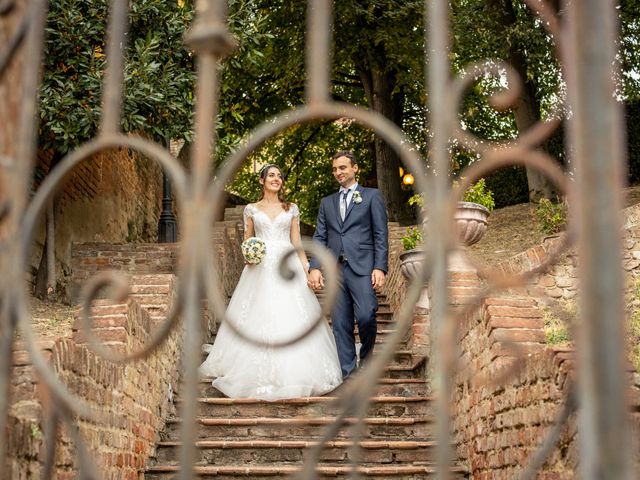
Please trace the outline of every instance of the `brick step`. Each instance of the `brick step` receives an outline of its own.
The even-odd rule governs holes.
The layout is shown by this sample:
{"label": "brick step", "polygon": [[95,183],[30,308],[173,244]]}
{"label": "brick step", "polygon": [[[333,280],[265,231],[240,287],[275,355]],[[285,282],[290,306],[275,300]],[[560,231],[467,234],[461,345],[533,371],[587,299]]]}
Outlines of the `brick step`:
{"label": "brick step", "polygon": [[[297,439],[301,438],[318,439],[322,434],[326,426],[334,422],[336,417],[320,417],[278,418],[270,417],[244,418],[227,418],[213,417],[197,419],[198,426],[197,431],[198,438],[204,439],[209,438],[240,439],[245,438],[280,438]],[[433,434],[433,418],[424,416],[398,418],[386,417],[369,417],[364,419],[364,438],[371,439],[394,438],[430,438]],[[181,420],[177,418],[168,420],[166,438],[175,439],[180,437]],[[347,438],[351,436],[348,426],[354,424],[355,418],[347,419],[347,424],[337,433],[337,438]]]}
{"label": "brick step", "polygon": [[[378,325],[383,324],[395,324],[395,320],[393,318],[393,313],[389,312],[377,312],[376,315],[376,321]],[[332,321],[330,317],[327,322],[331,325]],[[354,323],[354,327],[355,325],[357,328],[357,324]]]}
{"label": "brick step", "polygon": [[[376,337],[376,344],[381,344],[386,343],[387,337],[391,335],[394,331],[394,329],[384,328],[380,328],[379,325]],[[408,341],[410,337],[410,331],[408,331],[399,343],[398,347],[403,349],[406,348]],[[356,340],[358,343],[359,339],[356,330]]]}
{"label": "brick step", "polygon": [[[403,349],[398,349],[395,353],[390,366],[402,366],[407,367],[411,369],[416,367],[416,363],[421,361],[423,359],[414,358],[411,350]],[[202,357],[203,361],[207,358],[208,352],[202,351]],[[374,356],[378,355],[380,350],[376,349],[373,354]],[[383,347],[379,347],[380,349]]]}
{"label": "brick step", "polygon": [[112,300],[106,299],[97,299],[92,301],[91,309],[92,317],[102,316],[117,315],[122,315],[128,312],[128,303],[116,303]]}
{"label": "brick step", "polygon": [[133,293],[130,295],[134,298],[142,305],[159,306],[167,304],[169,300],[169,296],[166,294],[155,292],[150,293]]}
{"label": "brick step", "polygon": [[[376,320],[378,331],[381,329],[389,329],[393,328],[396,323],[392,318],[381,318],[377,317]],[[358,330],[358,325],[354,323],[354,328],[357,333]],[[328,323],[330,327],[332,324],[331,318],[330,320],[329,318],[327,323]]]}
{"label": "brick step", "polygon": [[[303,462],[306,450],[316,445],[316,440],[228,440],[201,440],[194,442],[197,449],[195,463],[211,466],[254,465],[264,463]],[[419,457],[433,460],[433,450],[435,442],[426,440],[398,441],[376,440],[366,440],[358,443],[361,449],[359,461],[366,463],[390,464],[409,463]],[[331,440],[326,443],[320,457],[320,461],[338,464],[351,461],[349,449],[354,443],[350,440]],[[179,449],[183,443],[177,441],[158,442],[156,453],[156,461],[161,464],[179,465]]]}
{"label": "brick step", "polygon": [[[230,480],[240,477],[281,479],[289,475],[293,475],[301,470],[301,465],[265,465],[261,466],[220,466],[194,466],[194,473],[201,478],[214,477],[219,480]],[[422,480],[426,478],[436,478],[436,468],[433,464],[415,462],[410,465],[393,465],[387,466],[362,464],[357,467],[357,471],[365,478],[370,478],[374,477],[378,480]],[[180,470],[180,466],[160,465],[148,468],[144,478],[148,480],[162,480],[173,478]],[[326,478],[349,475],[351,471],[351,466],[322,464],[316,467],[316,471],[321,478]],[[450,478],[457,479],[468,478],[465,469],[461,467],[449,468]]]}
{"label": "brick step", "polygon": [[376,318],[378,322],[385,321],[392,322],[394,313],[390,311],[377,311],[376,314]]}
{"label": "brick step", "polygon": [[134,274],[130,275],[131,282],[132,288],[136,286],[158,286],[163,287],[167,285],[171,285],[175,280],[174,274]]}
{"label": "brick step", "polygon": [[147,282],[148,283],[140,283],[136,282],[131,284],[130,289],[131,295],[135,297],[141,297],[143,298],[148,295],[164,295],[166,300],[167,299],[172,290],[172,286],[170,282],[163,283],[163,284]]}
{"label": "brick step", "polygon": [[152,316],[163,316],[167,313],[171,299],[168,295],[154,294],[132,294],[131,297],[145,310]]}
{"label": "brick step", "polygon": [[73,244],[72,254],[79,255],[83,253],[101,256],[107,252],[127,252],[125,253],[134,252],[170,252],[178,249],[178,243],[172,243],[161,244],[157,243],[119,243],[97,242],[83,242],[85,243]]}
{"label": "brick step", "polygon": [[[379,303],[387,303],[387,298],[385,294],[381,293],[376,293],[376,297]],[[324,292],[324,290],[320,290],[316,292],[316,296],[319,298],[323,298],[326,296]]]}
{"label": "brick step", "polygon": [[[241,399],[206,397],[197,398],[196,416],[205,417],[243,417],[252,416],[259,417],[270,416],[282,418],[287,417],[314,416],[325,416],[338,415],[340,408],[336,405],[338,397],[330,396],[322,397],[304,397],[269,402],[256,399]],[[367,416],[383,416],[394,417],[424,415],[432,415],[431,396],[377,396],[372,397]],[[175,402],[179,410],[182,398],[176,398]]]}
{"label": "brick step", "polygon": [[[378,382],[378,386],[375,392],[375,396],[413,396],[426,395],[428,392],[427,384],[423,379],[419,378],[400,377],[399,373],[391,378],[380,378]],[[212,385],[213,377],[205,377],[200,380],[199,391],[202,397],[227,398]]]}

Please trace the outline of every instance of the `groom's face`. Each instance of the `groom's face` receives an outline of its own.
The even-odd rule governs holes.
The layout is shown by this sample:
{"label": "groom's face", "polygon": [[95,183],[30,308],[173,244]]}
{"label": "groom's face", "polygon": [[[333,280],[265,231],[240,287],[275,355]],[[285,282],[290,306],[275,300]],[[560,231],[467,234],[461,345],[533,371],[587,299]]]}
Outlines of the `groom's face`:
{"label": "groom's face", "polygon": [[332,169],[332,173],[340,185],[341,186],[347,188],[351,186],[355,181],[355,179],[358,168],[356,164],[352,165],[350,158],[343,156],[333,160]]}

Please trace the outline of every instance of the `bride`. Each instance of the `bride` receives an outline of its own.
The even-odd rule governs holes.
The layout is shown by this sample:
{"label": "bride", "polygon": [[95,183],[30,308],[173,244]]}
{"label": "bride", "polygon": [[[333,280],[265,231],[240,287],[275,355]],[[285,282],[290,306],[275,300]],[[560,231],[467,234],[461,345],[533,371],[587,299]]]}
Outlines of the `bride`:
{"label": "bride", "polygon": [[[266,255],[259,264],[245,266],[227,309],[227,315],[243,331],[252,337],[271,344],[288,340],[308,329],[320,315],[320,305],[306,283],[308,263],[305,253],[289,257],[289,267],[297,273],[292,281],[283,279],[278,271],[281,258],[295,245],[300,245],[299,211],[296,205],[285,201],[283,194],[283,177],[279,166],[269,164],[260,171],[259,181],[263,189],[258,203],[247,205],[244,210],[245,239],[254,236],[261,238],[266,244]],[[240,339],[223,321],[207,358],[200,367],[200,374],[214,377],[213,386],[229,397],[270,400],[321,395],[333,390],[343,381],[334,338],[327,324],[323,322],[295,344],[284,347],[272,347],[268,345],[253,345]]]}

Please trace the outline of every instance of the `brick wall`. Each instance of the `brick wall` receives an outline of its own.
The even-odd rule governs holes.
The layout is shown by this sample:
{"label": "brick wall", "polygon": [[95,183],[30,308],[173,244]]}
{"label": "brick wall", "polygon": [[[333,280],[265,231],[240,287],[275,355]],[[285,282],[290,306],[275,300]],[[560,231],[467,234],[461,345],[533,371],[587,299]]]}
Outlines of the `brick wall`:
{"label": "brick wall", "polygon": [[[551,361],[552,355],[540,355],[545,349],[545,338],[541,316],[533,300],[523,296],[506,295],[486,298],[480,309],[465,317],[459,325],[459,369],[454,382],[453,405],[453,430],[459,456],[467,461],[473,478],[514,478],[540,440],[545,429],[553,421],[564,385],[564,377],[550,375],[551,369],[543,368]],[[471,273],[451,273],[451,289],[453,302],[462,307],[468,297],[456,295],[461,280],[470,285],[474,280]],[[517,352],[511,348],[515,343],[527,360],[527,364],[517,375],[501,380],[510,369],[517,367]],[[553,470],[561,471],[572,467],[560,461],[560,466],[554,465]],[[476,277],[475,282],[479,286],[481,281]]]}
{"label": "brick wall", "polygon": [[389,266],[387,275],[385,279],[385,284],[383,288],[383,292],[386,296],[392,310],[393,311],[397,310],[405,297],[407,284],[406,280],[400,272],[399,263],[399,255],[403,250],[401,239],[406,230],[406,227],[401,227],[398,223],[390,222],[388,226],[389,236]]}
{"label": "brick wall", "polygon": [[[460,355],[452,399],[452,428],[459,458],[467,463],[472,479],[513,479],[522,471],[559,414],[575,369],[575,354],[572,347],[551,347],[546,345],[541,312],[534,297],[506,293],[499,296],[489,296],[478,309],[466,317],[459,325],[458,347]],[[574,413],[562,430],[559,440],[537,478],[570,479],[577,475],[578,446],[576,440],[576,418]],[[450,291],[454,310],[463,307],[470,296],[461,286],[471,289],[480,287],[480,281],[468,272],[460,273],[452,272]],[[640,438],[640,379],[636,372],[630,370],[630,414],[634,427],[634,438]],[[640,449],[637,443],[633,446],[636,457],[640,461]]]}
{"label": "brick wall", "polygon": [[[65,384],[70,392],[80,397],[95,417],[91,420],[76,419],[80,432],[104,479],[137,479],[158,440],[158,435],[173,407],[171,393],[176,389],[182,329],[176,328],[155,352],[145,359],[123,365],[112,364],[99,357],[87,348],[77,331],[73,338],[60,338],[41,342],[41,346],[59,380]],[[41,467],[39,461],[44,455],[42,421],[44,414],[43,405],[47,405],[46,385],[39,383],[24,346],[18,344],[14,350],[13,363],[12,402],[7,440],[9,455],[10,479],[33,478],[39,475]],[[137,350],[149,340],[151,332],[157,330],[157,326],[135,300],[131,299],[127,303],[114,305],[100,300],[94,315],[94,332],[111,348],[120,352]],[[56,459],[56,479],[76,478],[78,465],[75,448],[65,427],[59,435]]]}
{"label": "brick wall", "polygon": [[[97,415],[96,421],[78,420],[79,429],[104,479],[137,479],[153,449],[172,407],[172,392],[176,391],[181,344],[182,327],[175,328],[168,339],[148,358],[124,365],[114,365],[100,358],[87,348],[86,339],[79,330],[76,322],[72,338],[45,339],[39,343],[59,379],[67,385],[70,391],[81,397]],[[175,244],[122,244],[92,243],[74,246],[72,258],[76,289],[99,271],[118,270],[129,277],[132,292],[127,302],[116,305],[107,300],[96,300],[93,306],[93,332],[104,345],[118,352],[137,350],[145,344],[164,318],[175,290],[173,275],[179,246]],[[39,477],[43,455],[43,406],[46,402],[45,387],[38,381],[23,345],[17,345],[14,353],[12,373],[12,402],[9,420],[7,441],[9,454],[8,465],[12,479],[28,479]],[[242,237],[242,207],[226,210],[225,220],[214,224],[214,238],[212,242],[219,270],[223,276],[221,286],[224,294],[231,295],[244,265],[238,248]],[[77,455],[67,433],[59,436],[55,478],[75,478],[77,474]],[[215,322],[207,317],[209,331],[215,330]]]}
{"label": "brick wall", "polygon": [[[55,248],[57,271],[58,289],[63,291],[70,276],[71,248],[72,243],[97,242],[154,242],[157,237],[157,225],[161,209],[162,187],[162,176],[160,166],[126,149],[121,148],[101,152],[80,164],[73,170],[57,198],[55,214],[56,230],[56,244]],[[32,250],[31,259],[31,273],[35,274],[40,260],[45,236],[44,221]],[[40,152],[37,162],[35,184],[39,184],[49,170],[52,152]]]}
{"label": "brick wall", "polygon": [[[72,246],[71,267],[73,277],[68,286],[68,295],[72,302],[77,302],[82,285],[97,272],[105,270],[113,270],[125,273],[163,273],[174,272],[178,263],[179,244],[122,244],[100,243],[85,243]],[[244,205],[225,209],[224,220],[214,223],[212,245],[223,297],[228,299],[233,292],[244,267],[244,263],[239,246],[244,234],[242,217]],[[209,313],[205,301],[204,322],[210,335],[216,332],[217,326],[216,322]]]}
{"label": "brick wall", "polygon": [[68,293],[72,303],[76,303],[81,286],[99,271],[111,270],[129,273],[173,273],[177,262],[178,244],[135,244],[113,243],[83,243],[73,245],[71,253],[71,269],[73,276],[68,287]]}

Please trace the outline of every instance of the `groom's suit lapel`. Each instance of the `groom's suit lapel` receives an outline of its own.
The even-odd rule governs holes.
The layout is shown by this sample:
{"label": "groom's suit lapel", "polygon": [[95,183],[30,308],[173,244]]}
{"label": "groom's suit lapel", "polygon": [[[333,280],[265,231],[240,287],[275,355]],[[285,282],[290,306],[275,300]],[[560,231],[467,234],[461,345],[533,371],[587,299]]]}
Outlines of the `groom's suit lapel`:
{"label": "groom's suit lapel", "polygon": [[333,194],[333,203],[335,216],[337,220],[339,226],[342,227],[343,223],[343,221],[340,216],[340,210],[339,206],[340,196],[340,192],[337,192]]}

